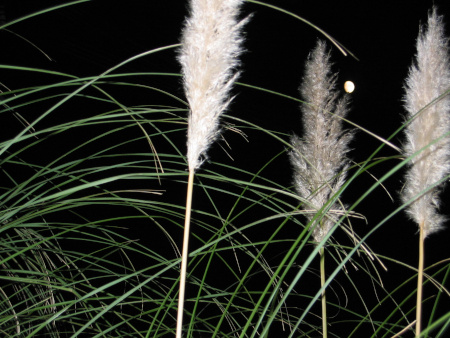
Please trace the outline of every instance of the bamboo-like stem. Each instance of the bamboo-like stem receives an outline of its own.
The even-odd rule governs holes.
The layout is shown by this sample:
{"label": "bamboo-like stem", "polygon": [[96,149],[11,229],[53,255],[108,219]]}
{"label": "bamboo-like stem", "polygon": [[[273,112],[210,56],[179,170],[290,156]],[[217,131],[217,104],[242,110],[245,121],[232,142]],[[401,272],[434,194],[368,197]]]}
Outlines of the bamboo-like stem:
{"label": "bamboo-like stem", "polygon": [[424,225],[422,222],[420,225],[419,254],[418,270],[417,287],[417,293],[416,316],[416,337],[419,337],[421,332],[422,302],[423,279],[424,261]]}
{"label": "bamboo-like stem", "polygon": [[186,283],[187,262],[188,258],[188,249],[190,230],[191,209],[192,205],[193,182],[194,178],[194,170],[189,170],[189,174],[188,181],[186,203],[185,220],[183,240],[182,257],[181,263],[180,280],[179,298],[178,303],[177,322],[176,333],[176,338],[181,338],[182,336],[183,317]]}
{"label": "bamboo-like stem", "polygon": [[[326,293],[325,289],[323,289],[321,297],[322,303],[322,324],[323,338],[327,338],[327,318],[326,297]],[[323,288],[325,284],[325,250],[323,246],[320,250],[320,267],[321,283],[321,287]]]}

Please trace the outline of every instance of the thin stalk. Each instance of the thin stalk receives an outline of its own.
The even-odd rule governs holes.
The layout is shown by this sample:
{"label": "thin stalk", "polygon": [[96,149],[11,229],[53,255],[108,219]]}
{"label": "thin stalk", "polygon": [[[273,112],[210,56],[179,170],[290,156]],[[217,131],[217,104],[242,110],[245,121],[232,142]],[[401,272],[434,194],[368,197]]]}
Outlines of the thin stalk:
{"label": "thin stalk", "polygon": [[422,299],[423,281],[424,259],[424,224],[423,221],[420,225],[419,253],[418,274],[417,293],[416,316],[416,337],[420,337],[421,329],[422,305]]}
{"label": "thin stalk", "polygon": [[190,229],[191,210],[192,204],[193,181],[194,179],[194,170],[189,170],[189,174],[188,181],[186,203],[185,220],[183,242],[182,255],[180,277],[180,285],[178,305],[177,319],[176,338],[182,338],[182,333],[183,318],[186,282],[186,277],[188,254],[188,249]]}
{"label": "thin stalk", "polygon": [[[327,318],[326,297],[326,293],[325,289],[323,289],[321,297],[322,303],[322,322],[323,338],[327,338]],[[325,276],[325,248],[322,246],[320,249],[320,267],[321,283],[321,287],[323,288],[325,284],[326,279]]]}

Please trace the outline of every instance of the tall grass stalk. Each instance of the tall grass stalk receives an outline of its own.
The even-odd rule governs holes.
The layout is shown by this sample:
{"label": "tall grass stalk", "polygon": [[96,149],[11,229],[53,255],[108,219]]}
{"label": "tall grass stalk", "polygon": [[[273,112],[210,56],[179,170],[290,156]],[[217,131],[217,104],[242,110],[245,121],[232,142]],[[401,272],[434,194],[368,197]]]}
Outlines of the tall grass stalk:
{"label": "tall grass stalk", "polygon": [[239,10],[243,0],[190,0],[190,15],[186,22],[182,36],[182,45],[179,57],[181,65],[186,96],[189,104],[190,110],[188,122],[187,157],[189,174],[186,203],[186,213],[180,279],[180,287],[177,318],[177,326],[176,337],[181,338],[184,307],[184,299],[186,284],[186,277],[190,228],[190,218],[194,177],[195,172],[206,158],[206,153],[209,147],[219,135],[219,117],[227,108],[231,100],[229,94],[232,87],[239,74],[236,70],[239,64],[239,56],[242,51],[241,44],[241,29],[247,20],[238,21]]}
{"label": "tall grass stalk", "polygon": [[450,136],[444,136],[450,132],[450,95],[443,95],[449,90],[450,82],[450,59],[448,40],[445,36],[444,31],[443,16],[438,16],[436,8],[433,8],[428,17],[427,29],[421,28],[417,43],[417,51],[416,62],[410,69],[406,84],[405,106],[407,113],[406,142],[404,148],[405,155],[412,158],[407,172],[405,186],[402,193],[403,202],[413,201],[407,208],[408,216],[418,224],[420,233],[416,314],[416,337],[421,335],[423,274],[424,264],[424,240],[431,234],[440,230],[445,219],[438,211],[440,202],[439,195],[442,189],[442,185],[437,186],[424,193],[427,189],[450,173]]}
{"label": "tall grass stalk", "polygon": [[327,324],[328,326],[327,317],[326,294],[326,290],[324,287],[325,285],[326,280],[325,267],[325,249],[323,246],[320,250],[320,272],[321,284],[321,288],[324,288],[321,296],[322,310],[322,327],[323,337],[327,337],[328,335],[328,329]]}
{"label": "tall grass stalk", "polygon": [[186,279],[188,255],[188,250],[190,230],[193,189],[194,171],[190,170],[189,171],[186,201],[185,221],[184,225],[183,242],[182,256],[180,272],[180,283],[178,304],[177,321],[177,329],[176,336],[180,338],[182,334],[183,312],[184,308],[185,292],[186,286],[185,288]]}
{"label": "tall grass stalk", "polygon": [[[336,202],[331,206],[327,206],[328,201],[337,193],[344,183],[349,163],[346,155],[349,150],[348,145],[354,133],[343,130],[342,123],[348,112],[347,106],[348,96],[338,99],[339,93],[335,90],[337,76],[331,72],[330,54],[327,50],[325,42],[318,41],[317,45],[308,58],[304,77],[300,89],[304,103],[301,108],[303,113],[302,119],[304,135],[302,139],[295,135],[291,137],[291,141],[293,149],[290,154],[290,158],[294,171],[294,182],[297,193],[307,201],[303,206],[315,243],[321,243],[342,213],[343,209],[342,203]],[[327,314],[325,289],[322,293],[322,323],[323,336],[327,338]],[[320,261],[321,287],[325,285],[325,247],[320,247]]]}

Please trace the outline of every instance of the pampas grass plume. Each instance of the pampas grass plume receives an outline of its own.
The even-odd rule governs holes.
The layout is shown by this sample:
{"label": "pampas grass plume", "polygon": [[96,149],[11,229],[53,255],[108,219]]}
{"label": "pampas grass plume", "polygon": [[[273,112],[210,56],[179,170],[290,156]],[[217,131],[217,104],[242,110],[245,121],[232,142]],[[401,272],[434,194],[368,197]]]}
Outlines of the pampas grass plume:
{"label": "pampas grass plume", "polygon": [[242,0],[191,0],[190,5],[190,16],[186,22],[182,36],[182,46],[178,59],[181,64],[185,91],[190,107],[188,126],[187,157],[190,171],[198,169],[206,155],[208,148],[217,137],[219,133],[219,117],[228,106],[231,100],[229,93],[232,86],[239,74],[236,69],[239,64],[238,58],[242,51],[241,42],[242,42],[241,29],[247,19],[238,22],[237,18]]}
{"label": "pampas grass plume", "polygon": [[448,92],[450,88],[450,69],[448,40],[444,34],[443,17],[437,15],[436,8],[433,8],[428,17],[428,24],[425,31],[422,27],[417,42],[417,49],[416,62],[410,69],[406,84],[405,107],[407,112],[406,120],[413,119],[406,127],[406,140],[404,148],[405,156],[411,156],[425,147],[428,147],[411,159],[402,196],[404,203],[415,198],[414,202],[408,206],[407,213],[418,225],[424,227],[424,238],[430,234],[437,231],[441,228],[445,218],[438,213],[439,201],[438,195],[442,187],[438,186],[423,194],[424,191],[444,178],[450,171],[450,136],[446,136],[430,146],[430,144],[450,131],[450,96]]}
{"label": "pampas grass plume", "polygon": [[[342,127],[342,119],[348,114],[348,95],[346,94],[338,100],[339,93],[335,90],[337,76],[331,73],[330,55],[327,53],[325,41],[318,41],[317,45],[308,57],[303,81],[300,87],[300,93],[305,103],[301,106],[303,126],[303,139],[293,134],[291,141],[293,149],[290,153],[290,158],[294,171],[294,183],[297,193],[309,202],[304,207],[312,210],[305,210],[309,221],[313,219],[315,215],[341,187],[345,181],[348,162],[346,155],[349,150],[348,145],[353,135],[352,131],[344,131]],[[313,237],[316,242],[320,242],[329,231],[335,223],[336,218],[333,214],[340,213],[343,208],[336,202],[331,208],[326,217],[319,217],[320,224],[313,227]]]}
{"label": "pampas grass plume", "polygon": [[[342,127],[343,119],[348,113],[347,105],[348,95],[344,95],[343,99],[338,99],[339,94],[335,89],[337,75],[331,73],[330,57],[324,42],[318,41],[317,45],[307,59],[305,73],[300,89],[300,93],[304,101],[302,106],[303,136],[302,140],[294,134],[291,138],[292,150],[289,154],[294,171],[294,184],[298,194],[306,201],[303,205],[304,211],[310,225],[313,239],[318,243],[323,240],[338,219],[337,215],[342,213],[342,208],[337,202],[330,206],[326,204],[336,194],[345,181],[349,160],[345,157],[349,149],[348,144],[352,137],[352,132],[344,131]],[[327,304],[325,286],[325,249],[320,247],[320,271],[322,292],[321,296],[322,310],[322,332],[324,338],[328,336]],[[328,211],[320,216],[316,214],[327,206]],[[311,221],[317,216],[316,223],[311,225]]]}
{"label": "pampas grass plume", "polygon": [[176,337],[181,338],[183,329],[183,317],[187,270],[188,250],[194,174],[206,157],[207,150],[219,133],[219,117],[228,106],[231,100],[229,94],[232,86],[239,74],[236,70],[239,64],[238,58],[242,51],[241,44],[242,40],[241,29],[247,20],[238,21],[239,8],[244,0],[190,0],[190,15],[185,24],[182,35],[181,49],[178,58],[181,64],[185,91],[190,109],[188,120],[187,158],[189,170],[184,231],[180,273],[180,289],[178,303]]}

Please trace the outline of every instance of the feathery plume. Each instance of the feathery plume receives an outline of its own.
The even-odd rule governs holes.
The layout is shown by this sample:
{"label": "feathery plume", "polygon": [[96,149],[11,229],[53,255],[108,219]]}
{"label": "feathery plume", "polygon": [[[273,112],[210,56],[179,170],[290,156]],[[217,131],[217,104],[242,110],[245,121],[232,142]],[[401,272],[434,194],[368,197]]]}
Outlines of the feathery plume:
{"label": "feathery plume", "polygon": [[[293,149],[290,153],[290,158],[294,171],[294,182],[297,193],[303,198],[307,200],[309,204],[304,207],[314,209],[306,214],[309,222],[316,214],[339,189],[345,181],[348,162],[346,155],[349,150],[348,145],[353,136],[353,132],[342,130],[342,119],[348,114],[348,94],[338,100],[339,93],[335,89],[337,74],[331,74],[330,56],[326,51],[326,44],[322,41],[318,41],[317,45],[308,58],[302,84],[299,89],[305,103],[301,106],[304,136],[301,140],[296,134],[291,137],[291,142]],[[313,237],[316,242],[320,242],[333,226],[337,217],[332,216],[343,212],[339,204],[335,203],[325,217],[321,217],[320,223],[313,228]]]}
{"label": "feathery plume", "polygon": [[[416,62],[410,69],[406,84],[405,106],[407,113],[406,120],[412,119],[405,129],[406,135],[406,141],[404,147],[405,156],[411,156],[434,141],[450,131],[450,68],[448,40],[444,34],[443,16],[437,16],[436,7],[428,15],[428,23],[426,31],[421,28],[417,43],[417,49]],[[419,226],[423,226],[424,238],[430,234],[437,231],[441,228],[445,218],[437,212],[439,205],[439,199],[438,195],[442,187],[436,187],[424,194],[420,195],[425,190],[442,179],[450,173],[450,135],[433,144],[411,159],[410,166],[407,172],[405,186],[402,192],[403,203],[415,198],[417,199],[408,206],[407,213]],[[436,98],[439,101],[433,102]]]}
{"label": "feathery plume", "polygon": [[219,133],[219,117],[228,106],[231,100],[229,93],[234,82],[239,74],[236,69],[239,64],[238,57],[242,51],[241,44],[242,40],[241,29],[247,20],[238,21],[239,8],[244,0],[190,0],[190,16],[186,21],[182,36],[182,45],[178,59],[181,64],[185,91],[190,107],[188,126],[187,156],[189,171],[186,205],[186,210],[180,276],[180,289],[178,303],[176,337],[181,338],[183,329],[183,318],[186,281],[193,185],[195,170],[199,168],[211,143],[216,139]]}
{"label": "feathery plume", "polygon": [[229,104],[232,98],[229,98],[230,89],[239,75],[236,69],[239,64],[238,58],[242,51],[241,45],[242,39],[240,32],[247,19],[238,22],[239,8],[243,0],[192,0],[190,7],[190,16],[186,22],[183,33],[181,50],[178,59],[181,64],[185,91],[190,107],[188,126],[187,157],[190,171],[198,169],[202,163],[201,157],[206,158],[206,153],[210,145],[217,137],[219,133],[219,117]]}

